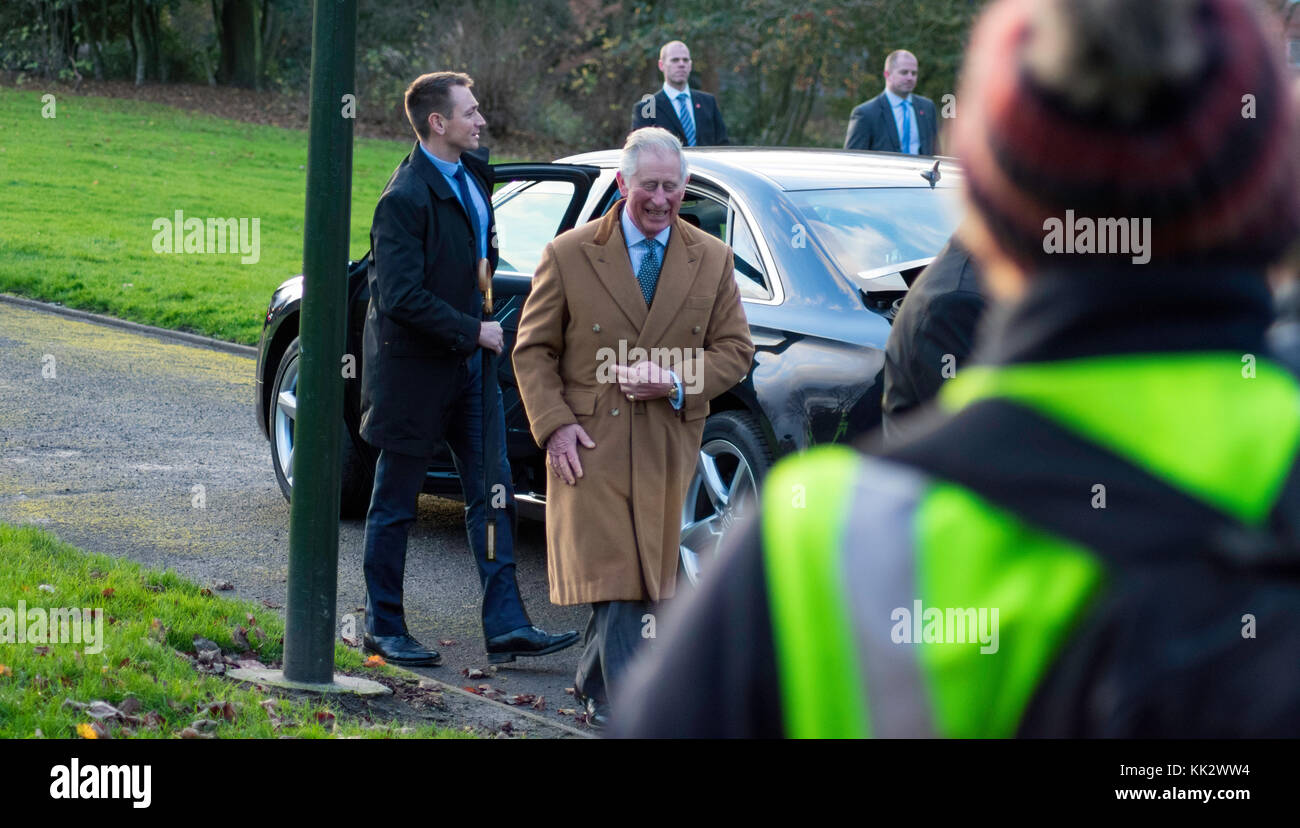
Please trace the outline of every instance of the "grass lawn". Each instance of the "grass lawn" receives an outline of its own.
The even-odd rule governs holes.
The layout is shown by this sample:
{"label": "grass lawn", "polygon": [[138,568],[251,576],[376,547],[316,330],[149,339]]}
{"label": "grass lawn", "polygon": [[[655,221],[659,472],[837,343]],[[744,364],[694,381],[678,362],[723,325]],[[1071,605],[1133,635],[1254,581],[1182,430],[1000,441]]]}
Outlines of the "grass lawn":
{"label": "grass lawn", "polygon": [[[282,280],[301,271],[308,133],[225,120],[159,105],[118,99],[56,96],[54,118],[43,118],[42,92],[0,88],[0,290],[167,328],[190,331],[245,344],[256,344],[271,292]],[[239,252],[156,253],[154,220],[174,220],[177,210],[186,218],[229,219],[258,219],[260,257],[256,263],[242,263]],[[368,248],[368,231],[375,203],[395,165],[411,150],[412,142],[357,139],[354,149],[349,255],[359,258]]]}
{"label": "grass lawn", "polygon": [[[27,738],[39,734],[51,738],[102,738],[93,731],[97,725],[112,737],[173,738],[202,719],[201,731],[219,738],[324,737],[350,735],[385,736],[397,733],[398,725],[370,729],[315,702],[285,700],[197,670],[179,651],[195,652],[194,636],[206,637],[227,652],[240,650],[236,636],[245,635],[255,658],[267,664],[281,658],[283,622],[275,612],[249,602],[222,598],[169,572],[148,571],[131,562],[83,552],[33,528],[0,524],[0,681],[0,738]],[[22,601],[31,620],[31,608],[90,608],[103,612],[102,641],[87,629],[91,643],[17,643],[14,619]],[[360,654],[338,643],[335,656],[336,670],[357,674],[398,674],[389,667],[363,667]],[[461,736],[465,734],[424,725],[407,734],[414,737]],[[105,702],[139,721],[129,721],[113,716],[100,720],[104,708],[83,706]]]}

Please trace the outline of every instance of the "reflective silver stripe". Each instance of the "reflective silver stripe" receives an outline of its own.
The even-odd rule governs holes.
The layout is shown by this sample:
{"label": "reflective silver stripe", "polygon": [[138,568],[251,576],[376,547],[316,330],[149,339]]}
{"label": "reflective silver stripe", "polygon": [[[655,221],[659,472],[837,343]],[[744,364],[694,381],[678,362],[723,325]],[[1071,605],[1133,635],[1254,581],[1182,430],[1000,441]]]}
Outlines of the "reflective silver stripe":
{"label": "reflective silver stripe", "polygon": [[928,478],[906,467],[867,457],[859,467],[844,537],[841,564],[853,620],[863,684],[866,690],[873,736],[881,738],[931,737],[935,735],[929,703],[917,658],[918,644],[893,643],[891,612],[900,607],[911,611],[914,601],[921,598],[916,588],[914,530],[916,510]]}

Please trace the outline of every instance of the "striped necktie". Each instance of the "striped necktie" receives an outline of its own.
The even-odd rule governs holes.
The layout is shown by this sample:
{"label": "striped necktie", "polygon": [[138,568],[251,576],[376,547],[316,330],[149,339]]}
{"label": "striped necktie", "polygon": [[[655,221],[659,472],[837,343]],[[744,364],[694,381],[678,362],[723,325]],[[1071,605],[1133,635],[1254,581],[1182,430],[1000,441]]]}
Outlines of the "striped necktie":
{"label": "striped necktie", "polygon": [[695,125],[689,107],[690,96],[687,93],[683,92],[677,95],[677,105],[678,113],[684,132],[686,140],[685,146],[695,146],[697,137]]}

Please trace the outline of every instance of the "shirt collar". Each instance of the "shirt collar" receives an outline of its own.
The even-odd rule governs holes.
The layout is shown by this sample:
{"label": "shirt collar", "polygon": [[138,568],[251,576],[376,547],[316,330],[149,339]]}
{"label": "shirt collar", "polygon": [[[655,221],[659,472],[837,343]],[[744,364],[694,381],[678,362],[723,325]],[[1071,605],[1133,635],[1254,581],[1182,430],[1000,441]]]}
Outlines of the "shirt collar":
{"label": "shirt collar", "polygon": [[886,88],[885,93],[892,107],[896,108],[905,100],[910,100],[910,93],[907,99],[896,95],[891,91]]}
{"label": "shirt collar", "polygon": [[689,102],[694,100],[691,97],[689,84],[684,91],[678,91],[672,87],[665,81],[662,88],[665,94],[675,106],[677,98],[680,94],[686,94]]}
{"label": "shirt collar", "polygon": [[424,153],[426,157],[435,167],[439,172],[448,177],[454,177],[458,169],[462,166],[460,162],[455,163],[451,163],[438,158],[428,151],[422,143],[417,144]]}
{"label": "shirt collar", "polygon": [[[629,249],[643,241],[646,237],[631,219],[625,207],[620,212],[621,224],[626,244]],[[662,247],[666,248],[671,230],[671,224],[656,235],[655,239]]]}

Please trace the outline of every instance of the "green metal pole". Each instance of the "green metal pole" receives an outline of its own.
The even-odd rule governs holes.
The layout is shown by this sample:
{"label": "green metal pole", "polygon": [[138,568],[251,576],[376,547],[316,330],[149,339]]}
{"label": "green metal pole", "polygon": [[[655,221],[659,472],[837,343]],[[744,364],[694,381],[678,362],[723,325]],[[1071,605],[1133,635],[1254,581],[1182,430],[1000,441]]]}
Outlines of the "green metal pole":
{"label": "green metal pole", "polygon": [[300,355],[293,461],[287,615],[283,667],[286,680],[310,683],[333,682],[340,490],[340,444],[343,391],[342,361],[345,339],[352,155],[352,120],[355,109],[354,88],[356,0],[315,0],[311,75],[303,295],[301,306]]}

